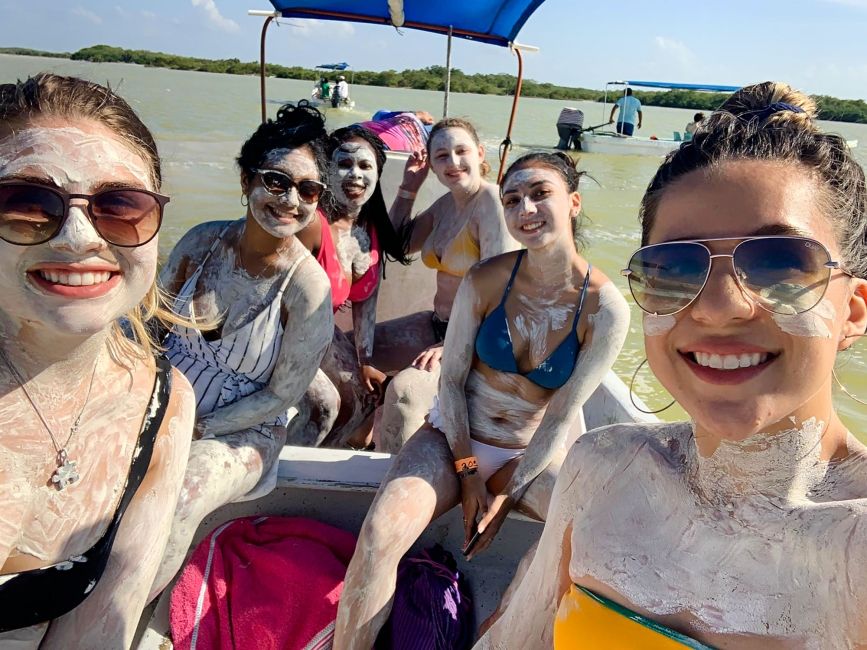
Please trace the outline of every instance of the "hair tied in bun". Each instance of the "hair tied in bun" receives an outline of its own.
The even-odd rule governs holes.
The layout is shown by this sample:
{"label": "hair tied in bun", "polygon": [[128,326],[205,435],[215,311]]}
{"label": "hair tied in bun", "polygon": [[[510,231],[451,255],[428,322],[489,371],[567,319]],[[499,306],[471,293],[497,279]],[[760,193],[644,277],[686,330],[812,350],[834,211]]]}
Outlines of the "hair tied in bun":
{"label": "hair tied in bun", "polygon": [[803,109],[797,106],[783,102],[775,102],[763,108],[743,113],[741,116],[750,120],[755,119],[761,122],[765,120],[777,112],[788,111],[796,113],[806,113]]}

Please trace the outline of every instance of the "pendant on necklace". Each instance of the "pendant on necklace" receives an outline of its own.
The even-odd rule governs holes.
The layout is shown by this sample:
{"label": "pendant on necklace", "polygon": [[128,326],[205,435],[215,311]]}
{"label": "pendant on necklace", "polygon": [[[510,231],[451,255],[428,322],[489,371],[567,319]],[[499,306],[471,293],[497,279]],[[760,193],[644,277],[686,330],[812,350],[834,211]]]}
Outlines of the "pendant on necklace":
{"label": "pendant on necklace", "polygon": [[69,459],[65,449],[61,449],[58,453],[57,458],[57,463],[58,467],[52,475],[51,480],[59,491],[62,490],[72,483],[76,482],[80,477],[77,468],[77,463]]}

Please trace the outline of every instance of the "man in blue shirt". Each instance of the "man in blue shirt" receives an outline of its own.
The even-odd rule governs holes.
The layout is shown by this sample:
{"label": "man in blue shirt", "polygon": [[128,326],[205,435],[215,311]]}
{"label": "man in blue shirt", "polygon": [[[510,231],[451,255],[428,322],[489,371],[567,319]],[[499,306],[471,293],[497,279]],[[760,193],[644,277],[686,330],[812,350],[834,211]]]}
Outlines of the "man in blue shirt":
{"label": "man in blue shirt", "polygon": [[617,121],[616,128],[616,132],[627,136],[632,136],[636,127],[640,129],[642,124],[642,118],[641,103],[633,94],[632,88],[627,88],[624,96],[618,99],[612,108],[609,120],[610,124],[614,122],[614,117],[617,110],[620,109],[620,114]]}

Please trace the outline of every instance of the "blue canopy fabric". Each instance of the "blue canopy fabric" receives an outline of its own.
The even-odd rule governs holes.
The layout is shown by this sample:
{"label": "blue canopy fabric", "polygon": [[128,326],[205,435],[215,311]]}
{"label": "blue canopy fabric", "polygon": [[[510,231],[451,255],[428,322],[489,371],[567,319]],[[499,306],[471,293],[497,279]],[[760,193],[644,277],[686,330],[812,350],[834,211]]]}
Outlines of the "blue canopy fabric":
{"label": "blue canopy fabric", "polygon": [[738,86],[714,85],[710,84],[693,84],[649,81],[639,81],[630,80],[626,81],[617,81],[609,82],[609,84],[629,85],[631,86],[657,88],[673,90],[688,90],[714,92],[735,92],[741,88]]}
{"label": "blue canopy fabric", "polygon": [[508,46],[515,38],[526,21],[545,0],[405,0],[401,2],[392,0],[270,0],[275,9],[288,18],[309,18],[389,25],[393,25],[389,5],[402,5],[403,21],[397,26],[444,34],[452,27],[454,36],[501,46]]}
{"label": "blue canopy fabric", "polygon": [[351,66],[346,62],[339,62],[341,63],[325,64],[321,64],[315,67],[325,69],[331,70],[344,71]]}

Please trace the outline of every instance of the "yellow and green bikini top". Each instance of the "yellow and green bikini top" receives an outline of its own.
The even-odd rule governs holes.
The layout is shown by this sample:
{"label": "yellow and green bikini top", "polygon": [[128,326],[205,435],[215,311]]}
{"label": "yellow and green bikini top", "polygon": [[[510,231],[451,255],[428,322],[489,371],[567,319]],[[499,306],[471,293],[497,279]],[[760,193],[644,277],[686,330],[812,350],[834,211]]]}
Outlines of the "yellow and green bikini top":
{"label": "yellow and green bikini top", "polygon": [[617,603],[574,584],[561,600],[554,624],[554,650],[589,650],[593,649],[618,650],[681,650],[685,648],[697,650],[714,650],[713,648],[673,630],[626,608]]}

